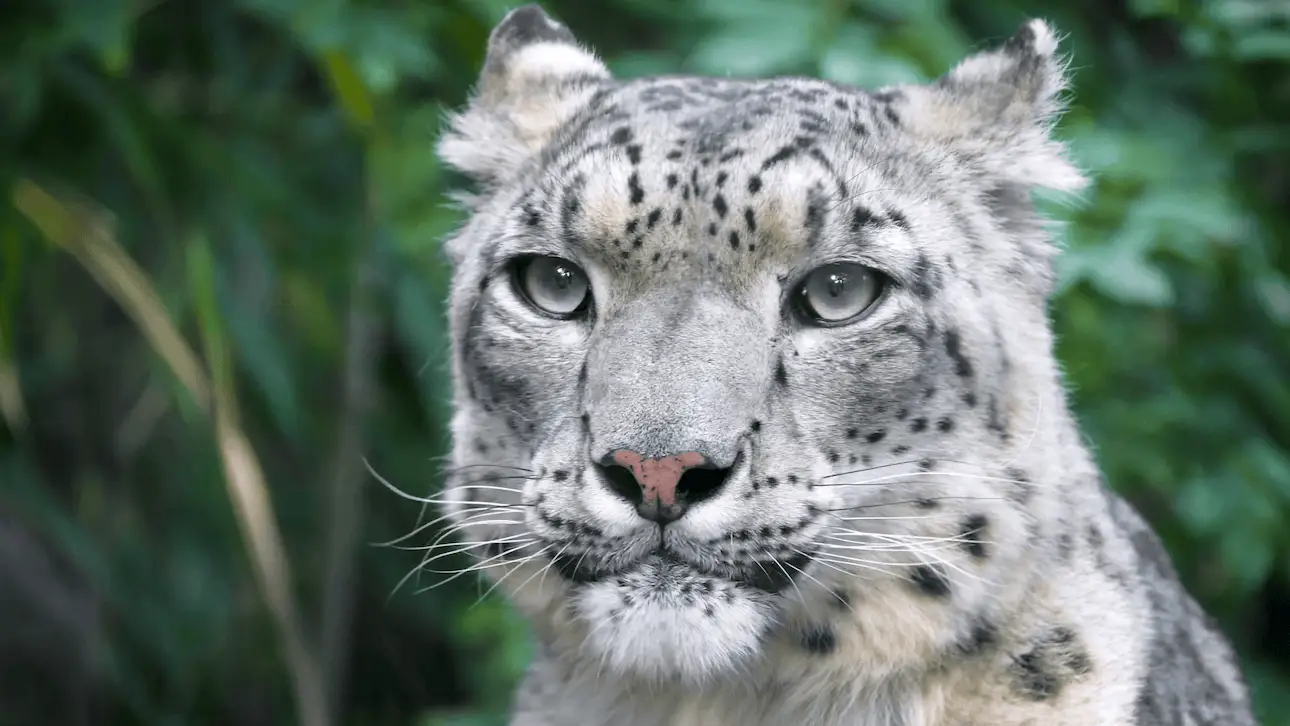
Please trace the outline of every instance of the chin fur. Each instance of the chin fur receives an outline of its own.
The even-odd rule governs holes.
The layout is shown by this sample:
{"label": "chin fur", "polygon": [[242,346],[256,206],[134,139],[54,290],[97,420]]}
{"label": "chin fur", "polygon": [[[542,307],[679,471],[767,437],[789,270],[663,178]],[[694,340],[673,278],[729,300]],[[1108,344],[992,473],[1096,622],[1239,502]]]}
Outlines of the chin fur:
{"label": "chin fur", "polygon": [[583,586],[571,597],[574,610],[588,627],[583,650],[602,666],[624,676],[655,681],[680,681],[697,684],[743,668],[760,652],[764,636],[777,618],[772,596],[725,581],[700,575],[683,567],[650,564],[637,571],[612,580]]}

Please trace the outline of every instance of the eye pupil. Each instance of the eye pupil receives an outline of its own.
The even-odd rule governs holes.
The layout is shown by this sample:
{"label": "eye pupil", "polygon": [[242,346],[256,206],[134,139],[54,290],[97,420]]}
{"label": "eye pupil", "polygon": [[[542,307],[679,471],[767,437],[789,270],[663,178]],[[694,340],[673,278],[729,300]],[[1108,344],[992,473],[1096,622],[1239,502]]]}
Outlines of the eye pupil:
{"label": "eye pupil", "polygon": [[834,273],[829,276],[829,281],[828,292],[831,297],[842,297],[845,291],[847,279],[846,275],[842,273]]}
{"label": "eye pupil", "polygon": [[553,271],[556,286],[562,290],[568,290],[573,284],[573,272],[563,265],[557,265]]}

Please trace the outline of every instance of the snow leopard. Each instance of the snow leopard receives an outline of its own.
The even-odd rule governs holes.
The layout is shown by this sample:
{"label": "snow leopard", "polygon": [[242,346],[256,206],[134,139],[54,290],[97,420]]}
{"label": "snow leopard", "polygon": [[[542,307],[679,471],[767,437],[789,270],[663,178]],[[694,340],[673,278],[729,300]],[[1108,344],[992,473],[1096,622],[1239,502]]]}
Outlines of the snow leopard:
{"label": "snow leopard", "polygon": [[1181,583],[1158,537],[1135,509],[1110,489],[1081,436],[1053,350],[1054,223],[1035,201],[1038,192],[1078,197],[1087,180],[1054,130],[1067,95],[1068,73],[1053,26],[1031,19],[1000,45],[970,55],[933,82],[864,89],[803,77],[747,78],[680,75],[619,79],[561,23],[533,4],[511,10],[493,29],[471,98],[448,117],[436,151],[471,187],[455,194],[465,219],[443,244],[453,268],[449,305],[453,402],[451,467],[440,500],[460,544],[531,625],[535,655],[510,709],[511,726],[1242,726],[1255,724],[1235,650]]}

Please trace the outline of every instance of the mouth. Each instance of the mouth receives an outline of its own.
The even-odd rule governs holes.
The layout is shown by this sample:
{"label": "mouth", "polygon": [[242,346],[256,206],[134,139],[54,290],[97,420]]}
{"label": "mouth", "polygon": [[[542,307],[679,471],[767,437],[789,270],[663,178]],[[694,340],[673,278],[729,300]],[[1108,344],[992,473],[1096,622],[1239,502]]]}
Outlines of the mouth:
{"label": "mouth", "polygon": [[699,563],[683,558],[671,549],[661,546],[635,560],[613,567],[607,567],[602,563],[591,563],[582,555],[557,555],[552,558],[553,567],[567,580],[576,584],[593,584],[635,572],[651,571],[664,579],[670,574],[691,575],[722,580],[769,594],[776,594],[795,584],[796,575],[802,572],[812,559],[808,552],[796,552],[792,556],[781,559],[754,560],[746,563]]}

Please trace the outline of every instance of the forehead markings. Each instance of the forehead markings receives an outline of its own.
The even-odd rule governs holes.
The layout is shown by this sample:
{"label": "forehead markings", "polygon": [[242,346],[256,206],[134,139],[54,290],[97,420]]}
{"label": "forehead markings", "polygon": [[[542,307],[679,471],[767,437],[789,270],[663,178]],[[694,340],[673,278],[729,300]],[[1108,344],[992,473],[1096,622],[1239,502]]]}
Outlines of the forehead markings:
{"label": "forehead markings", "polygon": [[[637,138],[631,123],[648,114],[624,112],[616,99],[596,121],[606,126],[602,140],[574,150],[571,135],[554,157],[563,157],[562,171],[574,176],[558,193],[559,241],[574,248],[585,248],[588,242],[579,222],[589,222],[607,232],[606,239],[621,248],[620,257],[629,260],[632,250],[643,248],[645,236],[666,220],[674,229],[685,223],[687,205],[702,214],[702,207],[690,203],[693,197],[708,202],[714,218],[705,226],[708,236],[723,239],[733,251],[757,251],[756,239],[765,235],[767,209],[755,201],[766,185],[763,174],[797,161],[809,161],[820,168],[832,182],[832,195],[820,187],[818,181],[807,188],[806,212],[799,230],[785,229],[783,237],[799,239],[804,228],[808,248],[818,243],[830,213],[844,205],[851,206],[851,233],[861,233],[864,228],[892,224],[910,230],[905,214],[892,208],[879,213],[862,204],[850,205],[849,183],[873,167],[869,165],[847,180],[818,144],[829,120],[816,109],[798,107],[775,113],[766,102],[785,98],[819,104],[822,96],[832,95],[838,110],[849,111],[851,102],[861,106],[878,99],[817,89],[743,88],[722,94],[713,92],[712,83],[698,86],[704,98],[694,103],[681,84],[649,87],[637,95],[642,101],[650,92],[670,99],[657,105],[671,110],[680,97],[702,107],[698,114],[669,124],[674,129],[694,131],[650,142],[657,146],[676,145],[669,151],[658,150],[676,169],[661,173],[663,181],[655,191],[648,188],[658,180],[643,178],[640,168],[648,147]],[[780,120],[796,120],[801,134],[763,159],[751,173],[742,168],[746,204],[733,214],[730,192],[727,186],[732,173],[721,166],[747,154],[736,143],[740,134],[732,130],[737,118],[743,131],[756,130],[756,126],[736,112],[751,99],[756,102],[754,116],[778,116]],[[590,198],[587,165],[591,158],[608,151],[628,162],[624,191],[612,194],[612,181],[592,170],[590,187],[602,187],[605,194]],[[527,194],[518,206],[517,216],[524,227],[539,227],[544,220]],[[664,196],[659,206],[648,206],[650,194]],[[591,121],[583,119],[580,131],[591,134]],[[715,180],[709,165],[718,151]],[[656,250],[648,259],[658,263],[663,253]],[[606,164],[599,169],[624,169],[618,164]],[[609,232],[616,222],[622,226],[622,233]],[[690,161],[688,179],[682,183],[686,163]],[[610,199],[618,202],[604,207]]]}

